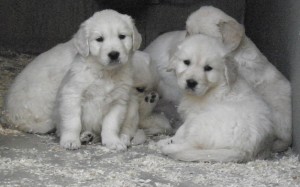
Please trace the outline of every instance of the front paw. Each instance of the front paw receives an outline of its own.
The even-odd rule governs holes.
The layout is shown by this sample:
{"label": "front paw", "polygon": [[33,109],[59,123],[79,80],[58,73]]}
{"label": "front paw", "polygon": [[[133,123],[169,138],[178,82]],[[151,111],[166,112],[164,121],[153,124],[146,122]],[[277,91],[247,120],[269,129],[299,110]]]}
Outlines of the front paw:
{"label": "front paw", "polygon": [[118,138],[102,138],[102,144],[108,148],[112,150],[122,151],[127,149],[127,147],[125,143],[123,142]]}
{"label": "front paw", "polygon": [[62,136],[60,140],[60,146],[66,149],[72,150],[79,149],[81,145],[81,143],[79,137],[78,138],[74,137]]}
{"label": "front paw", "polygon": [[152,91],[152,92],[146,95],[144,101],[149,104],[154,105],[156,105],[159,99],[159,94],[156,92]]}
{"label": "front paw", "polygon": [[129,136],[125,134],[121,134],[120,137],[121,141],[127,146],[129,146],[131,144],[130,140],[130,136]]}

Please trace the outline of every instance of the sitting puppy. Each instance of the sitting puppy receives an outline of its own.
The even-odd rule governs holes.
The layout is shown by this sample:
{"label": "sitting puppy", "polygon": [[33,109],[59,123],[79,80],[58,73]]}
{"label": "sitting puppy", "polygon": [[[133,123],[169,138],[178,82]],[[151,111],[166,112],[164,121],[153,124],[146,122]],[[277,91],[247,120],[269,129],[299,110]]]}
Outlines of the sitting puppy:
{"label": "sitting puppy", "polygon": [[141,42],[141,37],[134,25],[131,17],[116,12],[112,10],[104,10],[94,14],[94,15],[82,24],[79,30],[69,42],[61,44],[42,54],[26,67],[23,71],[16,79],[9,92],[6,103],[7,116],[10,122],[15,126],[24,131],[36,133],[46,133],[55,129],[56,123],[61,146],[68,149],[76,149],[80,147],[80,141],[79,136],[81,131],[92,131],[102,135],[102,143],[112,149],[116,149],[121,150],[126,148],[125,143],[120,140],[119,133],[127,111],[127,107],[129,100],[129,95],[132,85],[132,65],[131,60],[133,52],[138,48]]}
{"label": "sitting puppy", "polygon": [[[165,116],[161,114],[153,113],[153,110],[157,103],[159,99],[159,95],[155,92],[156,88],[157,76],[157,72],[156,67],[151,64],[150,56],[146,53],[141,51],[136,51],[133,56],[132,60],[133,66],[133,87],[131,91],[130,97],[130,101],[128,107],[126,118],[122,127],[121,133],[121,138],[126,144],[128,146],[131,144],[135,145],[143,143],[146,139],[144,132],[148,135],[153,135],[165,133],[169,134],[173,131],[168,121]],[[89,142],[97,142],[100,138],[93,133],[88,131],[86,131],[81,134],[81,142],[85,144]],[[142,129],[136,133],[138,128]]]}
{"label": "sitting puppy", "polygon": [[270,149],[270,144],[273,139],[273,133],[270,110],[266,104],[236,72],[234,61],[227,53],[223,44],[215,38],[203,35],[195,35],[189,37],[179,45],[171,60],[170,68],[175,70],[179,87],[183,90],[183,97],[180,103],[178,110],[184,120],[184,122],[173,137],[168,139],[159,141],[158,144],[163,153],[175,159],[186,161],[244,162],[254,159],[258,157],[263,158],[269,155]]}
{"label": "sitting puppy", "polygon": [[[272,150],[278,152],[286,150],[290,145],[292,140],[291,113],[291,89],[289,81],[275,68],[259,50],[255,45],[245,34],[243,26],[239,24],[236,20],[229,16],[219,9],[209,6],[204,6],[190,15],[186,23],[186,27],[187,31],[180,31],[167,33],[159,37],[148,46],[145,51],[148,52],[153,59],[153,62],[157,64],[161,78],[158,89],[164,98],[169,98],[175,105],[180,100],[182,91],[175,85],[173,80],[175,76],[173,72],[165,72],[169,63],[168,59],[172,53],[175,44],[183,40],[186,35],[203,34],[215,37],[222,41],[226,42],[228,51],[231,51],[238,68],[238,72],[253,88],[264,100],[268,104],[272,111],[272,118],[276,136]],[[170,90],[174,94],[169,94]]]}
{"label": "sitting puppy", "polygon": [[150,57],[147,53],[136,51],[133,57],[133,65],[134,73],[133,77],[134,93],[138,97],[139,103],[139,109],[138,111],[140,120],[139,121],[139,128],[143,129],[147,135],[153,135],[165,133],[171,133],[172,129],[169,122],[164,115],[152,112],[157,103],[159,99],[159,95],[156,91],[156,85],[158,81],[158,75],[156,67],[151,61]]}

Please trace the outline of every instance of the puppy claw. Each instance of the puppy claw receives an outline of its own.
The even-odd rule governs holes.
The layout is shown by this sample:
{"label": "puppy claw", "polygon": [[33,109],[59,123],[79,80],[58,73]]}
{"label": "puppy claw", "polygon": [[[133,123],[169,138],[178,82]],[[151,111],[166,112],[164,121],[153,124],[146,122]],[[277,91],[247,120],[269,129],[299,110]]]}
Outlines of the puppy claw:
{"label": "puppy claw", "polygon": [[109,141],[102,140],[102,144],[108,148],[112,150],[123,151],[127,149],[127,147],[125,143],[118,139],[114,140],[107,140]]}
{"label": "puppy claw", "polygon": [[87,144],[94,141],[96,136],[94,133],[87,131],[86,131],[82,133],[80,137],[80,140],[82,144]]}
{"label": "puppy claw", "polygon": [[66,149],[73,150],[79,149],[81,145],[79,138],[78,140],[73,139],[75,140],[64,140],[60,141],[61,148],[62,147]]}

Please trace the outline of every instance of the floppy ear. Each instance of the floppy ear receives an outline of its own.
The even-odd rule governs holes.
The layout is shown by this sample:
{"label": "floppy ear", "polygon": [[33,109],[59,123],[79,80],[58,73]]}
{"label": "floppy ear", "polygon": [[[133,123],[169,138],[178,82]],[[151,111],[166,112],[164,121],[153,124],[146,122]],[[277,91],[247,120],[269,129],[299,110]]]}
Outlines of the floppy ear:
{"label": "floppy ear", "polygon": [[135,25],[133,20],[130,16],[126,15],[123,14],[123,16],[130,26],[131,26],[132,30],[133,34],[132,32],[133,47],[133,51],[137,50],[137,48],[138,50],[141,44],[142,40],[141,34],[138,31]]}
{"label": "floppy ear", "polygon": [[227,84],[230,86],[236,81],[237,75],[237,69],[233,58],[229,56],[228,56],[226,57],[225,58],[225,62],[224,62],[225,64],[224,73]]}
{"label": "floppy ear", "polygon": [[74,44],[77,50],[82,56],[87,57],[89,54],[89,48],[88,33],[86,28],[87,22],[87,21],[83,23],[82,23],[79,29],[75,35],[73,36]]}
{"label": "floppy ear", "polygon": [[177,52],[181,47],[181,45],[180,45],[170,48],[169,52],[168,50],[169,60],[169,65],[167,67],[166,71],[169,72],[173,71],[175,70],[177,61],[178,61]]}
{"label": "floppy ear", "polygon": [[136,27],[133,22],[132,20],[133,32],[133,49],[134,51],[138,49],[139,49],[140,46],[142,42],[142,38],[140,33],[138,31]]}
{"label": "floppy ear", "polygon": [[220,21],[217,25],[219,28],[222,38],[223,43],[228,51],[231,52],[235,50],[239,45],[245,34],[245,31],[243,26],[234,20],[231,20],[227,21]]}

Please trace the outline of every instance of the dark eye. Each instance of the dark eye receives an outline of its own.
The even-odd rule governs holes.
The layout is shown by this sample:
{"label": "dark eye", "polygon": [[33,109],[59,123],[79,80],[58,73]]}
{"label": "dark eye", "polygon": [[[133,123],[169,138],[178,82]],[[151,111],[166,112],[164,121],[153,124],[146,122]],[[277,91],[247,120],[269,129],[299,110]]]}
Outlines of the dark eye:
{"label": "dark eye", "polygon": [[119,35],[119,39],[123,40],[124,38],[125,40],[126,36],[121,34]]}
{"label": "dark eye", "polygon": [[143,93],[145,91],[145,87],[136,87],[136,90],[141,93]]}
{"label": "dark eye", "polygon": [[105,41],[104,40],[104,38],[102,37],[98,37],[96,40],[96,41],[101,42]]}
{"label": "dark eye", "polygon": [[185,65],[189,66],[190,64],[190,60],[185,60],[183,61]]}
{"label": "dark eye", "polygon": [[213,68],[211,66],[207,65],[204,66],[204,71],[211,71]]}

